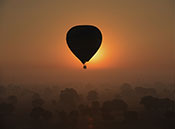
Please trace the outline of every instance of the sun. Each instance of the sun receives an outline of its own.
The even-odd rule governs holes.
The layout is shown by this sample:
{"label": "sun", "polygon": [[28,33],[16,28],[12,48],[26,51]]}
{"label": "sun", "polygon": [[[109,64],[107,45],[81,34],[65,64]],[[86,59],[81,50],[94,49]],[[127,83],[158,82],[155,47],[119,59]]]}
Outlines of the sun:
{"label": "sun", "polygon": [[90,63],[95,63],[93,64],[98,63],[104,59],[103,55],[105,55],[105,52],[103,48],[102,48],[98,50],[92,58],[91,57]]}
{"label": "sun", "polygon": [[103,42],[101,46],[99,49],[95,54],[90,60],[90,61],[86,63],[88,67],[92,68],[92,69],[96,68],[95,69],[99,68],[103,68],[106,67],[107,63],[108,65],[107,61],[108,63],[107,59],[107,55],[106,57],[107,53],[106,51],[107,51],[104,45],[103,46]]}

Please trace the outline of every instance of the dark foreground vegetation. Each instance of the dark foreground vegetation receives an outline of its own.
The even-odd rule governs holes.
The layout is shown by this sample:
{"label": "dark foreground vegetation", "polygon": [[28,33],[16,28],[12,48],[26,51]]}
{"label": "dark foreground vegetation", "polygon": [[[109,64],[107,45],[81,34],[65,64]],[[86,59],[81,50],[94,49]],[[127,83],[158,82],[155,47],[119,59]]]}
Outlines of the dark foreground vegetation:
{"label": "dark foreground vegetation", "polygon": [[112,88],[104,88],[100,90],[91,88],[87,91],[82,91],[78,89],[70,88],[61,88],[58,86],[54,86],[38,88],[27,88],[24,86],[10,85],[6,86],[0,85],[0,129],[175,129],[175,118],[174,95],[175,91],[173,90],[174,84],[163,85],[160,83],[155,84],[153,87],[131,86],[131,84],[126,83],[121,86],[117,86]]}

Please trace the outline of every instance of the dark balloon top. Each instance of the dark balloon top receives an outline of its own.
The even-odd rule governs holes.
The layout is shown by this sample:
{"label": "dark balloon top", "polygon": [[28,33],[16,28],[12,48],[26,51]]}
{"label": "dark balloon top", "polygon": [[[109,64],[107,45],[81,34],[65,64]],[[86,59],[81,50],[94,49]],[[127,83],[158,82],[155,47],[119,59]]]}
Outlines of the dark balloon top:
{"label": "dark balloon top", "polygon": [[67,33],[67,38],[66,36],[67,43],[70,49],[79,60],[84,64],[90,60],[95,53],[96,53],[100,46],[102,41],[102,35],[100,31],[97,27],[90,25],[79,25],[71,28]]}

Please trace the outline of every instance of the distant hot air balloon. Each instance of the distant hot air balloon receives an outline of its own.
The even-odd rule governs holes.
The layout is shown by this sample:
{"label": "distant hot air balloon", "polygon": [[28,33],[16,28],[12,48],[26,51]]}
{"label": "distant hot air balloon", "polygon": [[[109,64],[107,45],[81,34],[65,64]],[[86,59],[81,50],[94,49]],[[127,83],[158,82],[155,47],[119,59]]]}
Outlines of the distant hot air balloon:
{"label": "distant hot air balloon", "polygon": [[68,46],[75,56],[84,64],[83,68],[85,69],[87,68],[85,64],[85,63],[89,61],[97,51],[99,48],[101,44],[102,40],[102,35],[100,31],[97,27],[90,25],[78,25],[73,27],[67,32],[67,36],[66,38]]}

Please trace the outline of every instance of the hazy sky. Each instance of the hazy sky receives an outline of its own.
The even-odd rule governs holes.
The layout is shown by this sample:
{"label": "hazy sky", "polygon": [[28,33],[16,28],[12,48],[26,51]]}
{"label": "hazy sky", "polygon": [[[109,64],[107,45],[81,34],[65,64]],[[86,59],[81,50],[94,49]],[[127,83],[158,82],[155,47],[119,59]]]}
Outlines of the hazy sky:
{"label": "hazy sky", "polygon": [[[173,76],[175,68],[174,66],[175,54],[175,0],[0,0],[0,81],[3,83],[44,83],[75,82],[96,83],[94,82],[111,83],[121,81],[166,81],[170,81],[174,80]],[[67,46],[65,38],[66,38],[66,33],[72,26],[79,25],[95,25],[100,29],[103,35],[103,40],[102,45],[97,54],[89,61],[87,70],[83,70],[80,62],[71,52]]]}

